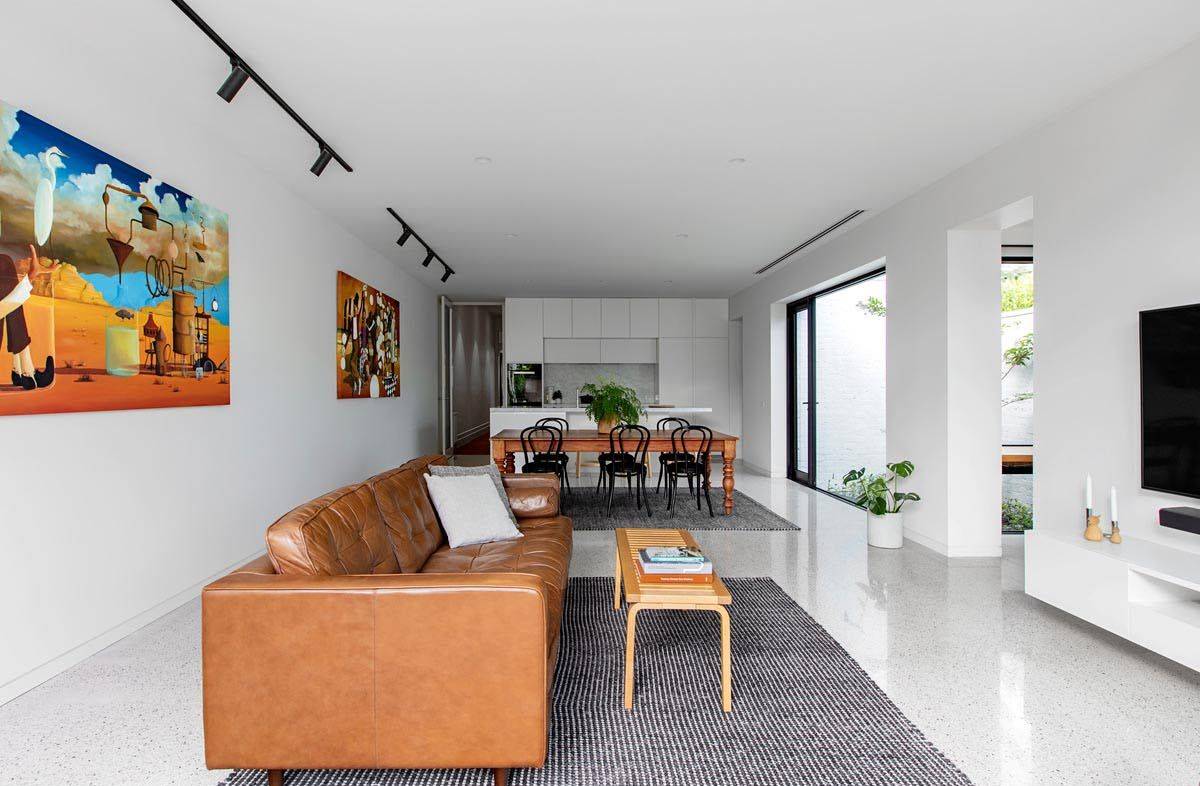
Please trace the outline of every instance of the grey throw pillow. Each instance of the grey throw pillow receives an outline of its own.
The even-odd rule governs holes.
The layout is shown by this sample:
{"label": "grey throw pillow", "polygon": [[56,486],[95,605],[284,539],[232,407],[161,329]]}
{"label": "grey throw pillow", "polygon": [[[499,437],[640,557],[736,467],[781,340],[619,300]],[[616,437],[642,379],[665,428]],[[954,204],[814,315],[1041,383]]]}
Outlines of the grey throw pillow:
{"label": "grey throw pillow", "polygon": [[493,463],[485,466],[455,466],[435,464],[430,464],[427,469],[428,473],[435,476],[461,476],[484,475],[490,476],[495,486],[509,518],[515,523],[516,518],[513,512],[498,469]]}

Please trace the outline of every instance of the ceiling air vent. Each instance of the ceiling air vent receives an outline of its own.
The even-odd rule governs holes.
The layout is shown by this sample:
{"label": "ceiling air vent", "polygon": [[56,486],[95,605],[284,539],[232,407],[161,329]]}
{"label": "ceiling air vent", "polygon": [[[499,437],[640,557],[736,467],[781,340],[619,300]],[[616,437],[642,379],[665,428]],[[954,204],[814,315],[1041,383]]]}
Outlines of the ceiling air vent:
{"label": "ceiling air vent", "polygon": [[803,250],[857,218],[865,213],[860,209],[852,212],[815,234],[770,263],[756,271],[755,275],[765,273],[797,253]]}

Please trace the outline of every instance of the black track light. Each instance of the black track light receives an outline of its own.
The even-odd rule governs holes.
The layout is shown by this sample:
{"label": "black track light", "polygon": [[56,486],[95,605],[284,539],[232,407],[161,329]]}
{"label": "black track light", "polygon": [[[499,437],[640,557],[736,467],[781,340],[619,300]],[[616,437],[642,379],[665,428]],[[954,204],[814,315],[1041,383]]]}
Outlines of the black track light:
{"label": "black track light", "polygon": [[444,272],[440,280],[443,284],[447,281],[454,272],[443,261]]}
{"label": "black track light", "polygon": [[248,79],[249,73],[240,62],[233,60],[231,63],[231,72],[217,92],[220,97],[227,102],[231,102]]}
{"label": "black track light", "polygon": [[327,147],[322,146],[318,158],[310,170],[315,176],[320,176],[333,158],[333,152]]}
{"label": "black track light", "polygon": [[412,230],[406,225],[404,225],[402,234],[398,240],[396,241],[398,246],[404,246],[408,240],[413,234]]}
{"label": "black track light", "polygon": [[430,249],[427,249],[427,255],[425,259],[422,263],[422,267],[428,267],[432,261],[437,257],[434,251]]}

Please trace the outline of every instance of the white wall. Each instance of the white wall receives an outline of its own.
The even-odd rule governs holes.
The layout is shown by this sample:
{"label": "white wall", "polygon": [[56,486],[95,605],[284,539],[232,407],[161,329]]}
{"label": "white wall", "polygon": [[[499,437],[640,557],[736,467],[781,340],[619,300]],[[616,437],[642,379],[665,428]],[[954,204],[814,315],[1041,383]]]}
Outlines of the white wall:
{"label": "white wall", "polygon": [[[54,43],[52,56],[33,36],[14,36],[6,52],[17,61],[38,64],[5,81],[3,99],[227,211],[230,217],[232,405],[221,407],[15,417],[0,420],[5,448],[0,464],[0,519],[5,537],[0,560],[0,702],[15,695],[194,594],[200,583],[262,550],[264,529],[279,515],[314,496],[436,448],[436,298],[433,291],[405,273],[400,262],[377,255],[298,198],[257,173],[253,164],[189,133],[188,126],[143,109],[142,90],[160,90],[161,80],[107,72],[71,41]],[[340,268],[398,298],[401,304],[402,380],[399,400],[336,400],[334,367],[335,271]],[[156,65],[171,70],[167,47]]]}
{"label": "white wall", "polygon": [[[987,447],[981,439],[952,440],[951,428],[976,428],[952,417],[948,401],[953,377],[962,373],[951,361],[951,332],[970,316],[948,305],[962,294],[949,269],[949,231],[1031,196],[1038,229],[1038,369],[1034,423],[1038,437],[1035,503],[1039,527],[1072,531],[1079,526],[1083,474],[1090,472],[1101,490],[1114,482],[1123,493],[1123,530],[1130,536],[1152,538],[1200,551],[1200,539],[1156,527],[1156,509],[1186,500],[1139,490],[1137,311],[1200,300],[1200,221],[1200,106],[1193,99],[1200,89],[1200,44],[1194,44],[1115,85],[1060,118],[1001,147],[794,261],[731,299],[731,316],[744,318],[747,389],[769,390],[774,382],[772,320],[779,302],[818,288],[873,259],[886,256],[888,275],[888,456],[911,458],[919,468],[910,485],[924,497],[906,516],[906,534],[945,553],[968,556],[977,552],[956,546],[963,524],[950,515],[949,462],[978,458]],[[752,463],[773,462],[786,431],[771,428],[773,412],[748,395],[744,412],[745,454]],[[970,395],[988,395],[995,414],[999,372],[994,361],[996,344],[990,333],[980,341],[997,381]],[[991,416],[978,428],[995,429]]]}
{"label": "white wall", "polygon": [[455,444],[470,439],[489,425],[490,407],[500,405],[501,400],[497,368],[502,312],[499,306],[464,306],[454,306],[452,320],[452,379],[453,423]]}

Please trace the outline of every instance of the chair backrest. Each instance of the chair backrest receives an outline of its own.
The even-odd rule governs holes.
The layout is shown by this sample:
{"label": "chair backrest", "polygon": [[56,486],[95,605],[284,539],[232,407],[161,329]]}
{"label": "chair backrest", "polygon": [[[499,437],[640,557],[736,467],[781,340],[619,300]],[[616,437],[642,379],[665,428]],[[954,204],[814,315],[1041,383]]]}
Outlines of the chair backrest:
{"label": "chair backrest", "polygon": [[656,426],[656,430],[661,431],[673,431],[677,428],[687,428],[691,424],[686,420],[679,417],[669,417],[658,420]]}
{"label": "chair backrest", "polygon": [[547,425],[558,428],[563,432],[569,431],[569,423],[565,418],[553,417],[546,417],[537,421],[536,426],[540,426]]}
{"label": "chair backrest", "polygon": [[562,429],[549,425],[535,425],[523,429],[520,436],[521,447],[524,461],[529,462],[536,459],[538,454],[553,453],[561,452],[563,437]]}
{"label": "chair backrest", "polygon": [[632,456],[637,465],[645,462],[651,435],[648,429],[642,426],[633,424],[621,424],[610,430],[610,452],[628,454]]}
{"label": "chair backrest", "polygon": [[703,462],[710,454],[713,437],[713,433],[711,429],[705,426],[695,425],[690,425],[675,429],[672,433],[672,453],[685,453],[696,457],[696,460]]}

